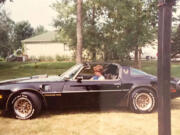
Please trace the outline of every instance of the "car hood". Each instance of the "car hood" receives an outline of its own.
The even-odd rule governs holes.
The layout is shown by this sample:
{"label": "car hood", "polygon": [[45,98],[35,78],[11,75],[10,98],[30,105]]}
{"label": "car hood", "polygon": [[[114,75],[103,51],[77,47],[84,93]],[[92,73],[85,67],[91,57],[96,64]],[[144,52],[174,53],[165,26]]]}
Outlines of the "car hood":
{"label": "car hood", "polygon": [[0,81],[0,85],[5,84],[22,83],[29,82],[44,82],[59,81],[63,79],[58,76],[54,76],[42,75],[37,75],[35,76],[21,78],[13,79],[2,81]]}

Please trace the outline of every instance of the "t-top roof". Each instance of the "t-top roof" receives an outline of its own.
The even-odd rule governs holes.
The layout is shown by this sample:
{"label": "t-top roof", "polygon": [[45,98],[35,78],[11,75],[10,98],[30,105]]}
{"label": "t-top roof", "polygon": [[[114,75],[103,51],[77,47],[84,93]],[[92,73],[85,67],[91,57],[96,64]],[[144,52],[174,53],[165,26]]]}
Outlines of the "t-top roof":
{"label": "t-top roof", "polygon": [[50,32],[46,32],[42,34],[29,38],[21,41],[23,43],[29,43],[44,42],[57,42],[57,32],[55,31],[48,31]]}

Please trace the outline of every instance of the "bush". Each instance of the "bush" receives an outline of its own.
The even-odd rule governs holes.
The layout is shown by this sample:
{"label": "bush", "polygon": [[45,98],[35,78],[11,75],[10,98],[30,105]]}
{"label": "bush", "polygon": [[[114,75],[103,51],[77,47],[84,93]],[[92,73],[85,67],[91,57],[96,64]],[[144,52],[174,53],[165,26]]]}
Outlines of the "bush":
{"label": "bush", "polygon": [[5,61],[3,60],[5,59],[0,57],[0,61]]}
{"label": "bush", "polygon": [[29,61],[33,61],[34,62],[38,61],[38,58],[34,56],[32,56],[27,60]]}
{"label": "bush", "polygon": [[53,58],[49,56],[45,58],[47,59],[46,60],[50,62],[55,61],[55,58]]}
{"label": "bush", "polygon": [[66,56],[62,56],[56,55],[56,61],[70,61],[72,59],[70,57]]}
{"label": "bush", "polygon": [[48,62],[53,61],[54,61],[54,58],[53,58],[49,56],[39,56],[38,60],[41,62],[46,61],[50,61]]}

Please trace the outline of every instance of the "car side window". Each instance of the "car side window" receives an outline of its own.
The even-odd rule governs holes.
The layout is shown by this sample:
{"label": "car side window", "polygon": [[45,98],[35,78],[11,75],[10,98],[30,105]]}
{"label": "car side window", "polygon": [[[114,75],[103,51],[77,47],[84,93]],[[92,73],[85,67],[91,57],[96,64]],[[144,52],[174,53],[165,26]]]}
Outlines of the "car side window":
{"label": "car side window", "polygon": [[[108,65],[103,65],[103,69],[104,69],[102,73],[103,77],[104,75],[105,80],[114,80],[118,79],[119,75],[119,69],[116,65],[112,64],[106,64]],[[80,72],[76,77],[77,80],[78,77],[82,77],[83,80],[91,80],[91,79],[94,75],[93,67],[95,66],[92,66],[88,68],[83,68]]]}
{"label": "car side window", "polygon": [[148,74],[144,72],[136,69],[135,68],[131,68],[130,72],[131,76],[142,76]]}
{"label": "car side window", "polygon": [[82,77],[84,81],[85,80],[88,80],[92,78],[93,74],[94,73],[92,68],[83,68],[77,76],[76,79],[78,77]]}
{"label": "car side window", "polygon": [[105,73],[103,73],[106,79],[109,80],[113,80],[118,79],[119,73],[119,69],[116,65],[112,64],[108,65],[106,68],[105,66],[104,72]]}

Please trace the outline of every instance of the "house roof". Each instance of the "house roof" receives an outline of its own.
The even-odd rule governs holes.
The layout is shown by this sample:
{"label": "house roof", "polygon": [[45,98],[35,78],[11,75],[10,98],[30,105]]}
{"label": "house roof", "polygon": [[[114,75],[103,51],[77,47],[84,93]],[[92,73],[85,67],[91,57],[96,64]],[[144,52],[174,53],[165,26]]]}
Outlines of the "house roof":
{"label": "house roof", "polygon": [[46,32],[42,34],[29,38],[21,41],[23,43],[30,43],[45,42],[57,42],[57,32],[55,31],[48,31],[50,32]]}

